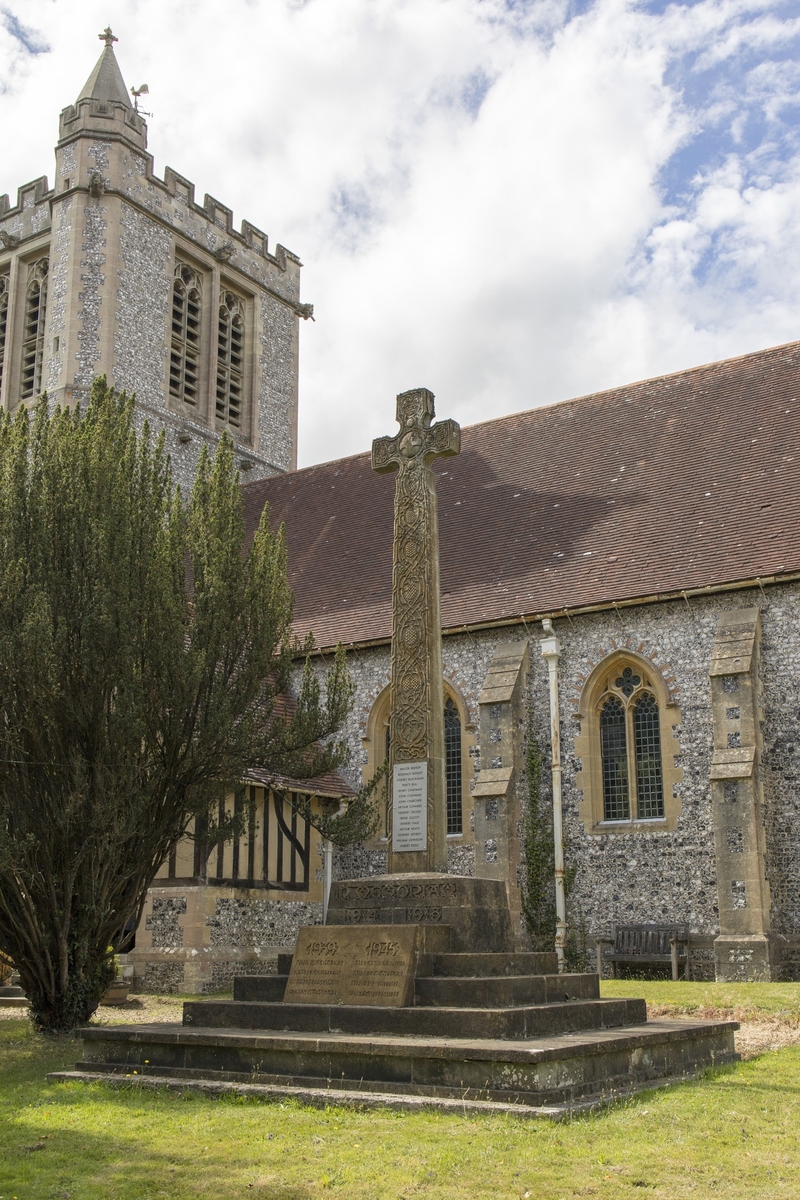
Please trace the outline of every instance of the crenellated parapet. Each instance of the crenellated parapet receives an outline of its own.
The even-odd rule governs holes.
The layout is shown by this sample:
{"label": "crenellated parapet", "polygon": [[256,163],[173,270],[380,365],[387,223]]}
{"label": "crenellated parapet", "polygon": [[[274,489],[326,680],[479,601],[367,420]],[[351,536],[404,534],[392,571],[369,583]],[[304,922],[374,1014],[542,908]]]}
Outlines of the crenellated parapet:
{"label": "crenellated parapet", "polygon": [[12,249],[39,236],[50,229],[51,221],[51,212],[50,205],[54,192],[49,188],[47,176],[43,175],[17,188],[17,203],[11,207],[8,194],[0,195],[0,252]]}

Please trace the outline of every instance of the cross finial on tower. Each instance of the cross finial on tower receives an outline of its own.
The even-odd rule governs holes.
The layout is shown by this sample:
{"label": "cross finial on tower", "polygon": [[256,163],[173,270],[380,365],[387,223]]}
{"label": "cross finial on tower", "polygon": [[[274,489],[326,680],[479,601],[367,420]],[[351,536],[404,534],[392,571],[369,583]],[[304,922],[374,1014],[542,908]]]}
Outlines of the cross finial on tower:
{"label": "cross finial on tower", "polygon": [[98,36],[99,40],[103,41],[107,47],[111,47],[113,43],[118,41],[119,39],[113,35],[110,27],[106,27],[104,31]]}

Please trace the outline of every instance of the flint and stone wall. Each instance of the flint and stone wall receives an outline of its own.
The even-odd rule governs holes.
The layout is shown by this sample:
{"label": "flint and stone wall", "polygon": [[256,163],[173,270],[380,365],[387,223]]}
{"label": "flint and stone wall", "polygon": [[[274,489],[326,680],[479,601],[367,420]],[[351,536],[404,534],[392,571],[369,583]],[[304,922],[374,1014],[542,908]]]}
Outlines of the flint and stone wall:
{"label": "flint and stone wall", "polygon": [[[563,803],[567,866],[577,869],[569,900],[570,922],[592,952],[594,936],[608,936],[614,923],[685,922],[692,933],[691,972],[695,978],[714,978],[714,939],[720,932],[713,816],[711,802],[711,765],[714,742],[709,672],[719,614],[733,608],[758,607],[762,616],[762,739],[763,821],[766,838],[765,868],[771,896],[771,924],[775,977],[800,978],[800,801],[797,754],[800,707],[800,589],[789,584],[634,607],[555,621],[563,652],[559,667],[562,733]],[[676,830],[587,833],[578,811],[584,798],[577,779],[582,766],[573,749],[580,730],[576,714],[583,683],[604,655],[626,646],[648,658],[675,695],[681,720],[676,733],[683,778],[675,786],[679,812]],[[443,638],[444,677],[457,679],[467,703],[475,706],[497,645],[527,638],[522,626]],[[348,664],[356,685],[356,704],[348,735],[351,751],[350,783],[359,784],[369,712],[388,681],[388,646],[350,653]],[[540,654],[539,629],[528,626],[531,661],[528,701],[543,762],[541,804],[545,814],[551,803],[549,768],[549,697],[546,665]],[[385,850],[377,843],[335,853],[334,877],[341,880],[385,871]],[[451,872],[472,874],[475,854],[488,852],[471,837],[469,847],[451,846]],[[492,747],[476,746],[473,758],[476,778],[482,765],[491,767]],[[465,831],[471,817],[465,789]],[[520,786],[522,820],[526,780]]]}
{"label": "flint and stone wall", "polygon": [[127,955],[127,965],[134,970],[134,990],[147,992],[210,993],[230,989],[235,974],[275,974],[279,950],[293,946],[300,927],[322,921],[322,904],[317,902],[267,899],[251,890],[200,885],[196,886],[151,887],[137,935],[136,948]]}

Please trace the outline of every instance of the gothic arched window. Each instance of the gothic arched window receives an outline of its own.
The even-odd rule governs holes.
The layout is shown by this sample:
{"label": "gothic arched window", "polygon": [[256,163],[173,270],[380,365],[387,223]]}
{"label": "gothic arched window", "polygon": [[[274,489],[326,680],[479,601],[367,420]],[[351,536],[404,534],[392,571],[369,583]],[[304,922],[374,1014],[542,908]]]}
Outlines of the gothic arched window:
{"label": "gothic arched window", "polygon": [[627,666],[612,673],[599,704],[599,717],[603,796],[603,819],[607,821],[629,821],[633,810],[638,820],[664,818],[664,796],[659,708],[658,703],[642,676]]}
{"label": "gothic arched window", "polygon": [[608,820],[630,820],[630,801],[628,781],[626,722],[625,710],[619,700],[612,696],[604,704],[600,714],[601,747],[603,772],[604,818]]}
{"label": "gothic arched window", "polygon": [[461,722],[458,710],[453,700],[447,697],[444,713],[444,735],[446,791],[447,834],[461,834],[463,830],[462,799],[462,769]]}
{"label": "gothic arched window", "polygon": [[8,273],[0,275],[0,384],[2,384],[5,360],[8,317],[9,297],[9,277]]}
{"label": "gothic arched window", "polygon": [[222,294],[219,311],[216,398],[216,418],[238,429],[242,423],[244,394],[245,314],[243,301],[232,292],[226,291]]}
{"label": "gothic arched window", "polygon": [[200,357],[201,311],[201,282],[197,272],[185,263],[176,262],[173,287],[169,390],[172,397],[196,407],[198,400]]}
{"label": "gothic arched window", "polygon": [[[444,713],[444,745],[446,797],[446,834],[460,836],[463,832],[463,809],[462,722],[458,705],[451,697],[446,695]],[[391,748],[391,734],[389,722],[390,689],[386,688],[376,704],[370,717],[370,738],[374,747],[370,755],[372,770],[376,769],[384,759],[389,760]],[[384,836],[388,836],[389,817],[388,806],[385,813]],[[389,784],[388,780],[383,792],[388,804]]]}
{"label": "gothic arched window", "polygon": [[640,819],[664,817],[664,805],[660,729],[658,705],[652,694],[643,693],[633,706],[633,727],[636,773],[637,811]]}
{"label": "gothic arched window", "polygon": [[21,398],[25,400],[38,396],[42,389],[42,373],[47,297],[48,259],[43,258],[30,265],[24,306],[21,381]]}

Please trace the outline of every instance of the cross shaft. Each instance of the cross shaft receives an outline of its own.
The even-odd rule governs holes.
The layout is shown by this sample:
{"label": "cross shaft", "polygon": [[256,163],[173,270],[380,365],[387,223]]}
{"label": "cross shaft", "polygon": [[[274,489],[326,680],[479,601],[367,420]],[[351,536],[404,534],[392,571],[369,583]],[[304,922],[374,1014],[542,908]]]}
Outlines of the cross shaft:
{"label": "cross shaft", "polygon": [[[431,425],[434,414],[434,395],[426,389],[416,389],[397,396],[397,420],[401,430],[394,436],[375,439],[372,449],[372,467],[377,473],[397,472],[394,518],[390,729],[390,777],[392,781],[391,830],[388,868],[390,872],[446,871],[446,807],[438,531],[436,491],[432,462],[437,458],[460,453],[460,427],[451,419]],[[416,811],[404,788],[411,777],[425,782],[425,797]],[[407,763],[419,766],[398,773],[397,768]]]}

